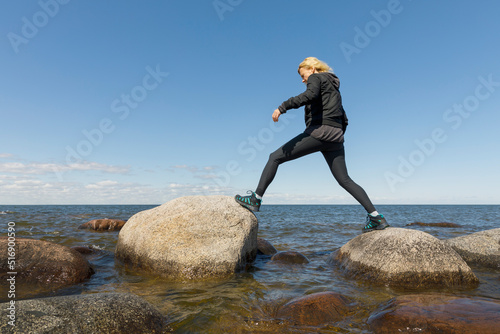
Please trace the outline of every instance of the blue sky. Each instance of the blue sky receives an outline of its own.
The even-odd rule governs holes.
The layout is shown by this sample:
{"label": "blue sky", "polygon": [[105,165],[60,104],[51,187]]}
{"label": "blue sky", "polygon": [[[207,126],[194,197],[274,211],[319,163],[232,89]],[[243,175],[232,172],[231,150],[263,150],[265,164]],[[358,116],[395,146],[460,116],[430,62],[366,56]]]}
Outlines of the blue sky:
{"label": "blue sky", "polygon": [[[271,1],[228,0],[212,1],[105,1],[45,0],[2,2],[0,9],[0,204],[160,204],[180,196],[242,193],[255,188],[270,153],[304,130],[303,108],[289,112],[273,125],[270,114],[284,101],[306,89],[295,69],[304,58],[312,55],[329,63],[341,80],[341,91],[350,122],[346,135],[346,157],[350,176],[366,190],[374,204],[500,204],[499,126],[500,120],[500,26],[498,1]],[[333,179],[320,153],[282,164],[264,199],[264,204],[352,204],[356,203]]]}

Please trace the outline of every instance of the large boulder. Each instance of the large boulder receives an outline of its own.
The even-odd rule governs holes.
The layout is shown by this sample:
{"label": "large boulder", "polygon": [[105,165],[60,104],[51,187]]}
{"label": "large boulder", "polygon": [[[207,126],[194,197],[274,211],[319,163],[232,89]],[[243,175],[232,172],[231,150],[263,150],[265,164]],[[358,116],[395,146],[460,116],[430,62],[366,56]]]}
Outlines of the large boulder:
{"label": "large boulder", "polygon": [[[16,293],[17,297],[23,297],[54,290],[79,283],[90,277],[94,272],[88,261],[78,252],[66,246],[40,240],[23,238],[16,238],[14,242],[10,241],[5,237],[0,237],[0,287],[8,283],[7,278],[15,277]],[[13,254],[11,249],[15,242]],[[9,255],[13,255],[10,260]]]}
{"label": "large boulder", "polygon": [[470,268],[458,254],[451,248],[438,239],[425,232],[400,228],[390,228],[380,231],[375,231],[357,236],[343,246],[329,257],[329,262],[339,265],[349,275],[355,278],[369,281],[376,284],[398,287],[421,288],[446,286],[451,287],[474,287],[478,285],[479,281]]}
{"label": "large boulder", "polygon": [[372,314],[368,320],[369,325],[375,334],[410,333],[470,333],[493,334],[499,333],[500,315],[500,300],[477,297],[466,297],[439,295],[407,295],[394,298],[381,309]]}
{"label": "large boulder", "polygon": [[323,324],[336,322],[341,320],[345,317],[349,310],[348,301],[345,297],[335,292],[328,291],[324,292],[316,293],[295,299],[282,306],[277,313],[277,317],[281,319],[291,321],[296,324],[312,326],[318,326]]}
{"label": "large boulder", "polygon": [[500,228],[494,229],[479,232],[468,235],[445,240],[444,242],[458,252],[467,263],[479,265],[492,268],[500,268]]}
{"label": "large boulder", "polygon": [[79,295],[33,299],[16,301],[13,307],[11,303],[0,304],[1,312],[0,333],[49,333],[53,334],[80,333],[167,333],[168,329],[164,316],[153,306],[136,295],[125,293],[99,293],[97,294]]}
{"label": "large boulder", "polygon": [[207,278],[228,276],[244,268],[247,264],[255,259],[257,252],[257,243],[258,221],[253,213],[236,203],[232,197],[224,196],[192,196],[178,198],[152,209],[140,212],[130,218],[127,223],[120,232],[115,253],[117,258],[130,265],[165,277],[174,278],[202,279]]}

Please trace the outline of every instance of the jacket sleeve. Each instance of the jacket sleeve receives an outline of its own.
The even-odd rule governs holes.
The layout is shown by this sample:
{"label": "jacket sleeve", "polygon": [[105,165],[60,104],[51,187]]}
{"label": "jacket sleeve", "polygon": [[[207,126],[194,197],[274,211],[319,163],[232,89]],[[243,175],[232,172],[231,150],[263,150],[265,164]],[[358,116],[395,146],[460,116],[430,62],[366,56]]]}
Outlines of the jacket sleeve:
{"label": "jacket sleeve", "polygon": [[282,103],[278,108],[281,113],[286,113],[286,111],[292,109],[296,109],[302,106],[309,104],[314,100],[320,97],[321,93],[320,84],[321,86],[319,75],[312,74],[308,79],[306,91],[294,97],[292,97]]}

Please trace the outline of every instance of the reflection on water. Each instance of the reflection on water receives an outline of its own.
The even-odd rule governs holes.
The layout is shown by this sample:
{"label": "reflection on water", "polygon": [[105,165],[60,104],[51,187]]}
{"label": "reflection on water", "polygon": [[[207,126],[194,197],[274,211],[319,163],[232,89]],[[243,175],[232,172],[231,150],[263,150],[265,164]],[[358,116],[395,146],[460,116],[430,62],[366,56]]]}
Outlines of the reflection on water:
{"label": "reflection on water", "polygon": [[[192,282],[170,281],[153,276],[128,270],[114,259],[114,250],[119,232],[98,232],[78,229],[79,225],[93,219],[108,218],[127,220],[135,213],[148,209],[154,206],[0,206],[0,235],[6,235],[7,222],[12,221],[16,222],[16,236],[45,240],[69,246],[88,246],[96,251],[87,257],[97,273],[90,279],[79,285],[61,290],[50,295],[108,292],[130,292],[140,296],[154,305],[167,316],[172,327],[180,332],[274,333],[278,332],[301,333],[313,332],[326,333],[369,333],[366,323],[368,316],[383,303],[395,296],[414,292],[397,290],[382,286],[376,286],[348,279],[337,268],[327,265],[326,258],[334,251],[359,234],[364,222],[364,213],[360,206],[274,206],[267,205],[257,215],[259,219],[259,236],[268,240],[280,251],[289,250],[301,252],[310,260],[310,264],[288,266],[270,262],[269,257],[259,256],[247,272],[234,275],[231,279],[220,281]],[[500,206],[378,206],[378,210],[386,216],[392,226],[404,228],[406,224],[418,221],[429,223],[444,222],[453,222],[464,226],[460,228],[444,228],[413,226],[407,228],[425,231],[442,240],[496,227],[500,217]],[[349,297],[352,301],[353,310],[341,323],[314,329],[297,326],[275,317],[279,307],[294,298],[321,291],[334,291]],[[482,283],[477,289],[460,291],[441,289],[437,292],[486,297],[500,299],[500,270],[473,268]],[[36,288],[30,287],[31,292],[36,292]]]}

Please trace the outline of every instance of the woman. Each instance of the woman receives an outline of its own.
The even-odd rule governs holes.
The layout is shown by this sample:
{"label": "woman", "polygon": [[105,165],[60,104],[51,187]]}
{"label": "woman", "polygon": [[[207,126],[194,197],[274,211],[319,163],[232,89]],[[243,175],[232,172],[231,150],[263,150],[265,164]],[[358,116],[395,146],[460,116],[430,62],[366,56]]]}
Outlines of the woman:
{"label": "woman", "polygon": [[331,171],[337,182],[355,198],[364,208],[368,214],[366,224],[362,232],[384,229],[389,226],[382,214],[378,213],[364,190],[349,177],[345,162],[344,143],[344,134],[347,124],[347,119],[345,115],[339,90],[339,79],[328,65],[314,57],[308,57],[299,65],[298,72],[307,87],[305,92],[282,103],[272,114],[272,121],[277,122],[280,116],[288,110],[305,106],[305,119],[306,127],[305,131],[294,138],[270,155],[269,159],[263,171],[258,185],[255,192],[249,191],[252,195],[246,196],[235,195],[235,200],[243,206],[253,211],[259,211],[263,196],[267,188],[273,180],[280,164],[316,152],[321,152],[329,166]]}

